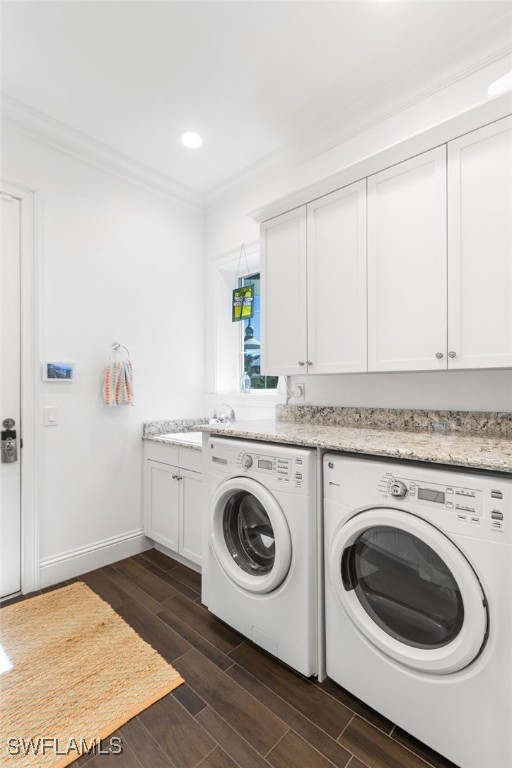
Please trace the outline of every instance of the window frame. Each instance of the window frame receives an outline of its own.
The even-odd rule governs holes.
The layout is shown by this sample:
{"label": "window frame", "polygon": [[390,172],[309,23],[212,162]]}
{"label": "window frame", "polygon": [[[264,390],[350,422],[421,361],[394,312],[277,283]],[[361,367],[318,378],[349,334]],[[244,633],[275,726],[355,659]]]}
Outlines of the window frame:
{"label": "window frame", "polygon": [[[241,327],[244,323],[232,323],[229,308],[233,290],[238,281],[239,248],[209,261],[207,265],[205,330],[206,348],[206,390],[208,403],[215,407],[218,399],[222,402],[222,398],[228,397],[236,402],[240,396],[242,402],[249,400],[255,404],[260,401],[263,407],[285,402],[285,388],[283,380],[279,376],[277,389],[251,389],[249,393],[240,393],[241,358],[242,359]],[[258,240],[245,244],[247,263],[244,258],[244,271],[249,270],[243,277],[260,272],[260,244]]]}

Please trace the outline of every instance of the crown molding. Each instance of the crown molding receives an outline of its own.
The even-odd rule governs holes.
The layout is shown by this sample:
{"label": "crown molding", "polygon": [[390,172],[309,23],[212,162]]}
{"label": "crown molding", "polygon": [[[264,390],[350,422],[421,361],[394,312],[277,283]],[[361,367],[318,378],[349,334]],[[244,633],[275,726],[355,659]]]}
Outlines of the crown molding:
{"label": "crown molding", "polygon": [[511,16],[506,14],[474,35],[466,37],[455,48],[410,70],[399,79],[385,88],[378,89],[354,103],[345,106],[332,117],[252,164],[210,190],[204,196],[207,211],[214,210],[250,190],[254,190],[274,180],[277,176],[288,172],[341,145],[355,136],[372,128],[486,67],[512,54],[512,45],[510,32]]}
{"label": "crown molding", "polygon": [[109,146],[5,94],[1,94],[2,122],[27,135],[56,149],[130,182],[182,204],[200,211],[204,211],[204,198],[201,193],[144,164],[137,161]]}
{"label": "crown molding", "polygon": [[[330,118],[243,169],[203,194],[87,135],[5,94],[1,95],[2,121],[24,134],[110,173],[177,202],[203,212],[213,210],[246,192],[260,187],[346,142],[355,136],[372,128],[491,64],[512,54],[512,45],[510,39],[510,13],[499,17],[494,23],[467,37],[442,55],[410,70],[387,87],[376,90],[358,101],[345,106]],[[333,102],[338,97],[333,92]]]}

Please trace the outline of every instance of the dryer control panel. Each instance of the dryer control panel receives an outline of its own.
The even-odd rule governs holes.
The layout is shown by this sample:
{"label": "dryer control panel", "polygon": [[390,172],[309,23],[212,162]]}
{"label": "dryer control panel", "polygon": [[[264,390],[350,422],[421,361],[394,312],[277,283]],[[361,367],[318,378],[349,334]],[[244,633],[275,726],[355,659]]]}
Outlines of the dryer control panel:
{"label": "dryer control panel", "polygon": [[379,482],[378,487],[384,498],[391,498],[399,500],[407,500],[408,503],[426,507],[443,509],[453,514],[459,523],[477,525],[482,525],[484,514],[484,506],[491,506],[490,513],[490,524],[493,529],[500,532],[503,528],[504,515],[500,503],[503,499],[503,492],[498,489],[490,489],[488,493],[490,499],[484,498],[484,492],[481,488],[442,484],[405,477],[397,477],[388,471]]}
{"label": "dryer control panel", "polygon": [[465,538],[512,545],[512,475],[476,472],[462,469],[400,461],[382,461],[378,459],[358,458],[340,454],[328,453],[323,457],[324,480],[323,488],[325,501],[338,505],[340,517],[352,510],[375,508],[402,510],[418,516],[449,534],[459,534]]}

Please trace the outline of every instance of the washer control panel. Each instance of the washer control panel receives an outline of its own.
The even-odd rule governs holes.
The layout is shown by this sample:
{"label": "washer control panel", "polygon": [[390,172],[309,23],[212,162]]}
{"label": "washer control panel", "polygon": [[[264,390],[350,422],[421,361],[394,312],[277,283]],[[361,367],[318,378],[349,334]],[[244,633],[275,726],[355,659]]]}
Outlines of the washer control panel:
{"label": "washer control panel", "polygon": [[249,471],[253,474],[258,474],[271,475],[276,480],[284,485],[292,485],[295,487],[300,487],[304,484],[303,460],[299,457],[277,457],[272,455],[255,453],[251,451],[242,450],[238,454],[236,460],[236,466],[241,469]]}
{"label": "washer control panel", "polygon": [[281,490],[302,495],[313,495],[316,490],[316,451],[313,449],[252,441],[245,441],[217,436],[210,436],[206,457],[209,470],[216,475],[250,477],[258,481],[264,486],[272,490]]}
{"label": "washer control panel", "polygon": [[452,514],[458,523],[479,526],[483,524],[497,532],[502,531],[504,525],[503,492],[497,488],[484,491],[482,489],[451,485],[444,485],[402,477],[398,478],[391,473],[387,473],[379,480],[378,489],[384,498],[402,500],[406,500],[410,504],[439,509]]}

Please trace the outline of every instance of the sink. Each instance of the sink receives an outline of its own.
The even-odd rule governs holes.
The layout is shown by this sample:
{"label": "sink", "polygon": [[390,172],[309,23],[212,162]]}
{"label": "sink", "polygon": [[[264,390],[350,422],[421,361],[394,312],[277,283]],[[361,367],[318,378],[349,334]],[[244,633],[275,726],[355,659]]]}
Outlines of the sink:
{"label": "sink", "polygon": [[167,440],[169,441],[195,445],[202,445],[202,432],[183,432],[181,433],[170,433],[159,435],[159,439]]}

